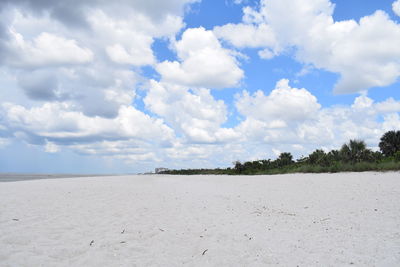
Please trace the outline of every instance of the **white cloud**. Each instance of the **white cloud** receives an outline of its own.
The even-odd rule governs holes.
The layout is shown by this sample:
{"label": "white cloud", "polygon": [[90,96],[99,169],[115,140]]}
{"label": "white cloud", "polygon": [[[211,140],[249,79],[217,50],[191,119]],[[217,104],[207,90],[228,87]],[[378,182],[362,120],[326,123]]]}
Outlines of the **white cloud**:
{"label": "white cloud", "polygon": [[351,138],[362,138],[370,145],[376,146],[381,134],[399,125],[400,102],[392,99],[376,103],[365,95],[359,96],[351,106],[335,106],[327,108],[321,108],[316,99],[308,90],[289,87],[287,80],[281,80],[269,95],[259,92],[252,94],[245,93],[237,96],[236,104],[239,112],[244,116],[244,120],[235,128],[221,128],[227,117],[227,106],[221,101],[215,100],[208,89],[200,89],[190,90],[185,87],[152,81],[147,96],[144,100],[147,108],[163,119],[155,119],[131,107],[123,105],[118,112],[118,116],[112,119],[86,116],[68,104],[55,102],[29,109],[13,104],[4,104],[0,114],[6,129],[11,129],[16,139],[22,139],[29,143],[43,145],[45,150],[55,152],[58,147],[67,147],[79,153],[117,158],[125,162],[151,162],[179,168],[186,167],[208,167],[229,166],[233,160],[251,160],[275,157],[274,151],[290,151],[296,156],[305,155],[316,148],[332,149],[337,148]]}
{"label": "white cloud", "polygon": [[70,27],[87,27],[87,11],[95,8],[99,8],[116,17],[129,17],[133,12],[142,14],[154,21],[163,21],[170,15],[177,16],[181,16],[184,10],[189,7],[188,5],[192,3],[198,2],[198,0],[167,0],[161,2],[157,0],[146,0],[148,1],[136,0],[106,1],[100,0],[85,0],[70,2],[44,0],[39,2],[35,0],[4,0],[0,2],[0,7],[10,5],[10,4],[28,10],[33,13],[40,14],[47,13],[51,18],[60,22]]}
{"label": "white cloud", "polygon": [[20,67],[35,67],[57,65],[84,64],[93,60],[93,52],[89,49],[80,47],[75,40],[69,39],[49,33],[43,32],[31,41],[24,40],[23,36],[15,31],[11,31],[12,37],[13,38],[8,44],[9,48],[7,52],[10,53],[8,63],[13,66]]}
{"label": "white cloud", "polygon": [[[341,78],[336,86],[335,90],[339,93],[358,92],[374,86],[386,86],[396,82],[400,74],[400,61],[396,59],[400,58],[400,47],[394,44],[400,43],[400,26],[394,22],[382,11],[378,11],[370,16],[362,18],[359,23],[353,30],[346,34],[345,38],[338,42],[330,52],[332,53],[326,61],[320,62],[316,59],[313,60],[317,66],[324,67],[333,71],[337,71],[341,73]],[[339,26],[341,24],[335,23],[332,27]]]}
{"label": "white cloud", "polygon": [[210,93],[210,90],[203,88],[195,89],[190,92],[188,88],[171,84],[158,82],[151,80],[148,93],[144,100],[147,108],[154,113],[163,118],[169,124],[191,142],[209,143],[218,142],[223,142],[234,139],[236,136],[232,129],[219,128],[227,119],[227,112],[225,103],[220,100],[215,100]]}
{"label": "white cloud", "polygon": [[59,145],[58,147],[55,143],[47,141],[46,140],[45,151],[46,152],[51,153],[55,153],[60,151]]}
{"label": "white cloud", "polygon": [[[335,106],[322,108],[311,93],[305,89],[289,88],[287,80],[281,80],[270,94],[266,96],[261,90],[251,95],[246,92],[236,96],[236,108],[244,117],[243,121],[233,129],[239,137],[240,143],[249,149],[252,145],[256,146],[250,151],[261,154],[262,150],[266,154],[262,157],[274,157],[274,150],[292,152],[296,157],[306,155],[317,148],[323,148],[327,150],[340,148],[343,143],[355,138],[365,140],[369,146],[376,147],[384,132],[395,129],[399,125],[400,102],[390,98],[381,102],[375,102],[365,94],[354,99],[354,104],[347,106]],[[252,159],[251,155],[242,152],[237,154],[247,159]]]}
{"label": "white cloud", "polygon": [[222,47],[212,31],[208,31],[201,27],[188,29],[183,33],[181,40],[175,43],[176,52],[181,62],[175,61],[166,61],[159,63],[156,67],[157,71],[161,74],[163,81],[169,82],[191,87],[203,87],[220,88],[237,86],[239,82],[243,77],[243,72],[238,66],[236,59],[230,51]]}
{"label": "white cloud", "polygon": [[[99,3],[89,7],[82,3],[78,3],[74,10],[79,10],[85,25],[72,25],[51,15],[53,10],[59,7],[57,3],[47,2],[39,3],[35,6],[25,5],[17,1],[3,7],[3,14],[7,14],[6,19],[0,21],[6,24],[6,35],[0,39],[0,54],[6,57],[0,57],[0,70],[13,78],[10,83],[6,76],[0,76],[1,84],[8,84],[5,95],[15,95],[17,91],[22,91],[28,99],[23,101],[23,105],[27,107],[38,105],[33,101],[62,101],[82,112],[86,116],[101,116],[107,118],[117,117],[121,105],[131,105],[136,95],[135,90],[138,83],[142,81],[141,73],[138,67],[155,64],[155,58],[151,47],[155,38],[169,38],[179,31],[184,24],[179,10],[192,1],[177,0],[159,4],[174,13],[165,12],[162,16],[153,17],[139,10],[145,9],[146,4],[138,3],[128,3],[120,6],[111,4]],[[43,8],[47,12],[35,12],[35,8]],[[137,5],[142,7],[135,9],[131,8]]]}
{"label": "white cloud", "polygon": [[137,110],[131,106],[121,106],[117,117],[113,119],[109,119],[98,117],[88,117],[76,110],[69,104],[53,102],[35,108],[27,109],[22,106],[9,103],[6,103],[1,106],[4,120],[6,121],[8,128],[14,132],[22,132],[26,136],[31,136],[35,138],[40,142],[59,144],[70,144],[90,142],[95,142],[101,140],[106,140],[113,141],[134,139],[152,143],[162,144],[170,142],[173,137],[173,131],[164,124],[162,120],[152,118]]}
{"label": "white cloud", "polygon": [[[368,144],[376,146],[383,133],[388,130],[386,124],[393,111],[389,110],[385,111],[380,108],[385,102],[374,103],[373,100],[365,96],[359,96],[355,100],[352,106],[336,106],[322,109],[317,115],[317,119],[312,122],[306,122],[298,128],[300,137],[306,142],[314,143],[330,148],[338,148],[343,143],[355,138],[365,140]],[[383,115],[383,122],[379,122],[378,118]]]}
{"label": "white cloud", "polygon": [[3,148],[9,145],[10,144],[10,140],[8,138],[4,138],[0,137],[0,148]]}
{"label": "white cloud", "polygon": [[[8,140],[13,138],[30,144],[43,146],[44,151],[55,154],[60,147],[84,154],[96,154],[102,156],[119,157],[124,160],[156,160],[160,157],[157,151],[170,146],[175,137],[172,129],[164,124],[164,120],[151,117],[133,107],[132,104],[136,96],[136,87],[145,81],[139,68],[146,65],[153,65],[156,61],[152,48],[155,38],[172,38],[184,25],[182,15],[189,4],[197,0],[141,1],[79,1],[73,4],[55,1],[7,1],[0,2],[0,82],[4,85],[1,95],[3,101],[0,108],[1,134]],[[6,104],[4,100],[13,101]]]}
{"label": "white cloud", "polygon": [[400,112],[400,101],[397,101],[392,98],[388,98],[388,99],[382,102],[378,103],[377,102],[374,106],[377,112],[380,113],[389,113]]}
{"label": "white cloud", "polygon": [[304,88],[300,89],[290,87],[288,79],[282,79],[276,84],[276,88],[267,96],[261,91],[257,91],[252,97],[246,90],[243,95],[237,96],[236,106],[239,112],[245,116],[255,118],[260,121],[270,122],[272,128],[286,125],[288,123],[299,121],[304,121],[313,118],[320,108],[321,107],[315,96],[314,96]]}
{"label": "white cloud", "polygon": [[373,100],[365,95],[362,95],[356,98],[355,99],[353,105],[351,107],[354,109],[360,110],[361,109],[366,109],[372,107],[373,103]]}
{"label": "white cloud", "polygon": [[239,48],[248,47],[256,48],[268,46],[269,47],[273,47],[277,44],[274,33],[270,26],[264,23],[259,25],[247,24],[239,23],[241,24],[234,24],[230,23],[225,25],[215,27],[213,30],[216,36],[229,42],[233,45]]}
{"label": "white cloud", "polygon": [[399,113],[389,113],[384,116],[384,121],[382,124],[382,128],[384,131],[388,131],[397,130],[399,129],[400,122],[400,118]]}
{"label": "white cloud", "polygon": [[133,71],[115,67],[111,69],[107,66],[102,66],[101,63],[94,65],[57,68],[41,68],[34,70],[26,69],[15,72],[9,70],[5,70],[5,77],[9,75],[14,79],[8,81],[8,85],[4,87],[4,94],[8,96],[23,91],[28,98],[26,101],[23,96],[19,95],[19,99],[13,98],[1,98],[6,101],[20,103],[27,107],[36,106],[38,100],[42,103],[46,101],[57,101],[64,102],[81,111],[88,116],[99,116],[110,118],[117,116],[120,105],[130,105],[136,96],[135,87],[141,77]]}
{"label": "white cloud", "polygon": [[264,23],[264,19],[262,13],[256,10],[249,6],[247,6],[243,8],[243,17],[242,19],[244,23],[248,24],[252,24],[252,23],[256,24],[260,24]]}
{"label": "white cloud", "polygon": [[[106,49],[107,53],[111,60],[116,63],[123,64],[130,64],[139,66],[148,64],[152,64],[154,62],[154,58],[151,48],[150,50],[150,45],[147,44],[140,48],[131,48],[128,52],[124,47],[119,44],[116,44],[111,46],[107,46]],[[148,38],[149,43],[151,44],[152,42],[151,38]]]}
{"label": "white cloud", "polygon": [[[341,74],[341,77],[334,89],[336,93],[349,93],[360,92],[375,86],[386,86],[394,83],[400,75],[400,45],[400,26],[395,22],[383,11],[376,11],[373,15],[362,17],[358,23],[354,20],[342,21],[334,21],[333,16],[334,5],[328,0],[263,0],[258,10],[248,7],[244,8],[243,24],[228,24],[215,29],[219,37],[230,42],[238,48],[247,47],[263,47],[259,54],[261,58],[269,59],[283,51],[295,47],[295,56],[298,61],[314,66],[318,68]],[[262,28],[268,29],[268,33],[260,36],[257,32]]]}
{"label": "white cloud", "polygon": [[396,0],[398,1],[394,1],[392,5],[392,9],[393,11],[396,15],[400,16],[400,0]]}
{"label": "white cloud", "polygon": [[[302,126],[308,123],[313,124],[319,119],[318,115],[321,111],[321,106],[318,102],[316,97],[307,90],[303,88],[290,88],[288,79],[281,79],[276,85],[269,95],[265,95],[263,91],[258,91],[251,95],[245,91],[241,94],[236,96],[236,100],[235,105],[239,113],[244,116],[244,119],[239,125],[235,127],[235,131],[242,137],[245,142],[259,143],[261,147],[273,146],[274,149],[285,150],[289,150],[289,146],[303,144],[303,140],[298,131]],[[319,140],[313,140],[311,143],[316,144]]]}
{"label": "white cloud", "polygon": [[278,53],[277,51],[274,51],[268,48],[264,48],[264,49],[259,51],[258,54],[260,58],[265,59],[271,59],[279,54]]}
{"label": "white cloud", "polygon": [[[130,19],[112,17],[102,11],[98,10],[89,15],[88,19],[93,29],[97,36],[97,40],[101,42],[101,46],[100,49],[104,49],[109,58],[115,63],[120,64],[130,64],[135,66],[150,65],[155,62],[154,56],[151,47],[154,37],[160,34],[155,29],[158,25],[153,24],[152,21],[140,14],[133,13]],[[183,24],[178,20],[176,24],[164,26],[165,33],[170,34],[177,31]],[[172,29],[166,29],[166,27],[170,27]]]}

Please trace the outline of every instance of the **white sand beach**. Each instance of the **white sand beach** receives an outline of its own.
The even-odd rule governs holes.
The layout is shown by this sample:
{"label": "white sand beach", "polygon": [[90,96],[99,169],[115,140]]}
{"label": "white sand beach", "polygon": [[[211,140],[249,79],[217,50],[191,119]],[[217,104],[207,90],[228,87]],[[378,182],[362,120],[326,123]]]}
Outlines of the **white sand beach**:
{"label": "white sand beach", "polygon": [[0,266],[233,266],[400,266],[400,172],[378,173],[363,173],[319,174],[299,174],[264,176],[175,176],[157,175],[75,178],[22,181],[0,183]]}

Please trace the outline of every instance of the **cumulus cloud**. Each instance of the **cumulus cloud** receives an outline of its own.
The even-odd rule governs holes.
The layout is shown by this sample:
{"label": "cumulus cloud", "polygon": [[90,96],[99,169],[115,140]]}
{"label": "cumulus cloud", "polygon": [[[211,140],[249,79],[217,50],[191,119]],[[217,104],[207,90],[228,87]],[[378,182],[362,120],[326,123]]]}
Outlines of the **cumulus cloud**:
{"label": "cumulus cloud", "polygon": [[[120,4],[93,0],[66,4],[52,1],[22,1],[1,1],[2,21],[4,34],[0,40],[0,57],[0,68],[5,75],[0,77],[2,83],[8,82],[8,94],[16,94],[15,91],[20,90],[29,98],[23,104],[36,105],[29,101],[63,101],[80,111],[86,116],[112,118],[117,117],[121,105],[130,105],[134,101],[136,85],[142,80],[140,66],[153,65],[156,61],[151,47],[155,38],[170,38],[183,27],[182,12],[186,5],[196,1],[188,0],[176,0],[166,1],[149,9],[156,2],[128,1]],[[71,12],[80,18],[80,22],[73,25],[72,18],[63,17],[57,10],[65,10],[66,17]],[[5,77],[11,77],[11,82],[5,81]]]}
{"label": "cumulus cloud", "polygon": [[[140,48],[134,48],[127,51],[124,47],[119,44],[115,44],[106,48],[107,53],[111,60],[117,63],[123,64],[140,65],[152,64],[154,62],[154,58],[151,50],[148,44]],[[151,38],[148,38],[149,43],[153,43],[152,42]]]}
{"label": "cumulus cloud", "polygon": [[[295,144],[302,143],[301,139],[296,131],[297,128],[309,121],[315,121],[318,117],[321,106],[318,102],[315,96],[305,89],[291,88],[287,79],[281,79],[276,85],[269,95],[265,95],[264,92],[259,90],[252,95],[245,91],[241,94],[236,96],[236,100],[235,105],[238,111],[244,118],[243,121],[234,129],[249,142],[258,142],[264,146],[269,146],[279,144]],[[276,146],[272,148],[278,149]]]}
{"label": "cumulus cloud", "polygon": [[212,31],[208,31],[201,27],[188,29],[184,32],[181,39],[175,43],[175,48],[180,62],[176,61],[165,61],[158,64],[156,68],[161,75],[164,81],[191,87],[202,87],[221,88],[237,86],[244,75],[243,71],[239,68],[238,63],[232,53],[228,50],[223,48]]}
{"label": "cumulus cloud", "polygon": [[272,129],[295,121],[304,121],[313,118],[320,108],[321,106],[318,102],[315,96],[305,89],[290,88],[288,79],[283,79],[278,81],[274,90],[267,96],[260,90],[251,95],[246,91],[241,95],[237,96],[236,106],[239,112],[245,116],[254,118],[260,121],[270,122]]}
{"label": "cumulus cloud", "polygon": [[[264,157],[274,157],[274,151],[291,151],[297,157],[308,154],[316,148],[333,149],[338,149],[344,142],[356,138],[365,140],[370,146],[377,147],[377,142],[384,132],[397,128],[399,119],[400,102],[390,98],[381,102],[375,102],[365,94],[356,97],[352,105],[342,106],[321,107],[316,98],[305,88],[299,89],[290,87],[287,80],[282,80],[277,83],[276,87],[269,95],[265,95],[263,91],[258,91],[251,95],[246,92],[236,96],[236,106],[243,118],[242,122],[233,129],[241,137],[240,142],[246,146],[253,144],[259,144],[252,151],[264,151]],[[250,159],[251,155],[246,156],[246,152],[241,152],[242,156]]]}
{"label": "cumulus cloud", "polygon": [[45,147],[45,152],[52,153],[56,153],[60,151],[59,145],[58,147],[56,144],[55,144],[51,142],[48,142],[47,140]]}
{"label": "cumulus cloud", "polygon": [[37,100],[45,100],[49,101],[53,100],[57,98],[57,88],[58,86],[56,77],[51,73],[44,71],[40,71],[28,72],[24,72],[20,74],[17,78],[20,86],[30,98]]}
{"label": "cumulus cloud", "polygon": [[[366,89],[377,86],[386,86],[394,83],[400,75],[400,46],[396,45],[400,42],[400,26],[395,22],[383,11],[377,11],[371,15],[361,18],[359,22],[354,20],[340,21],[334,21],[332,15],[334,11],[334,5],[328,0],[308,0],[304,1],[274,0],[262,0],[259,9],[248,7],[244,8],[243,22],[235,25],[229,24],[214,29],[218,36],[239,48],[246,47],[265,47],[258,54],[263,58],[268,59],[291,47],[296,47],[295,56],[297,60],[306,64],[310,64],[317,68],[339,73],[341,77],[334,89],[336,93],[349,93],[360,92]],[[261,34],[262,28],[267,29],[267,33]],[[397,1],[393,6],[397,6]]]}
{"label": "cumulus cloud", "polygon": [[400,0],[396,0],[398,1],[393,2],[392,7],[393,11],[396,15],[400,16]]}
{"label": "cumulus cloud", "polygon": [[89,49],[80,47],[75,40],[66,38],[49,33],[43,32],[31,41],[26,41],[22,35],[11,30],[12,39],[7,44],[7,48],[8,58],[7,63],[12,66],[26,68],[57,65],[84,64],[93,60],[93,52]]}
{"label": "cumulus cloud", "polygon": [[[34,145],[42,145],[45,152],[54,153],[69,148],[79,153],[118,157],[124,160],[157,160],[157,150],[171,145],[174,138],[174,131],[161,119],[150,117],[132,106],[138,85],[143,82],[140,66],[154,65],[156,61],[152,48],[155,38],[172,38],[184,25],[182,16],[184,9],[197,0],[141,1],[123,1],[115,2],[96,0],[62,2],[52,1],[7,0],[0,2],[0,81],[4,85],[2,95],[11,95],[3,99],[11,100],[15,103],[3,103],[0,109],[0,135],[5,140],[18,139]],[[19,91],[24,93],[26,97],[21,97]]]}
{"label": "cumulus cloud", "polygon": [[[363,95],[356,98],[354,102],[351,106],[335,106],[322,109],[317,115],[317,119],[312,122],[307,122],[302,125],[298,129],[300,137],[307,142],[318,142],[328,148],[332,148],[334,146],[338,147],[347,140],[356,138],[365,140],[369,144],[376,146],[379,139],[385,131],[392,130],[393,115],[395,117],[400,110],[396,107],[399,103],[393,106],[393,109],[386,110],[381,108],[387,101],[375,103],[367,96]],[[384,121],[379,122],[378,118],[380,118]]]}
{"label": "cumulus cloud", "polygon": [[88,27],[87,16],[86,16],[88,9],[95,7],[99,7],[114,15],[122,15],[126,16],[134,10],[144,14],[154,20],[162,20],[170,14],[180,16],[187,5],[199,1],[197,0],[170,0],[166,1],[150,0],[145,1],[137,0],[124,0],[116,2],[112,1],[92,0],[74,0],[66,2],[59,1],[45,0],[39,2],[34,0],[5,0],[0,2],[0,6],[12,5],[16,5],[22,8],[28,9],[38,15],[42,15],[47,12],[51,17],[69,26],[78,27]]}
{"label": "cumulus cloud", "polygon": [[165,145],[173,140],[173,131],[164,124],[162,120],[152,118],[137,110],[131,106],[121,106],[118,116],[112,119],[108,119],[99,117],[89,117],[78,111],[69,105],[64,103],[54,102],[52,103],[46,103],[41,106],[28,109],[20,105],[8,103],[2,104],[1,109],[2,117],[8,129],[12,130],[17,136],[26,139],[29,143],[33,140],[37,143],[43,143],[53,149],[57,144],[74,145],[107,141],[113,141],[136,140],[151,144]]}
{"label": "cumulus cloud", "polygon": [[250,47],[254,48],[263,47],[267,46],[272,47],[276,45],[275,35],[270,26],[266,24],[261,24],[257,25],[247,24],[239,23],[241,24],[234,24],[230,23],[225,25],[215,27],[213,30],[216,36],[229,42],[233,45],[240,48],[246,47]]}
{"label": "cumulus cloud", "polygon": [[[135,65],[133,66],[149,65],[153,64],[155,61],[151,46],[153,43],[154,37],[160,34],[151,27],[156,27],[149,18],[143,17],[143,15],[134,13],[130,19],[124,18],[115,18],[101,11],[95,11],[88,18],[93,30],[97,36],[97,40],[101,41],[103,47],[109,59],[115,63],[120,64]],[[165,23],[168,25],[163,28],[169,27],[172,28],[165,31],[169,33],[177,31],[182,25],[180,21],[175,21],[172,23]],[[143,25],[150,25],[147,29]]]}
{"label": "cumulus cloud", "polygon": [[[400,26],[389,19],[388,15],[381,11],[378,11],[372,15],[362,18],[359,23],[353,30],[346,34],[344,39],[337,43],[330,51],[332,54],[325,60],[320,61],[315,58],[311,59],[317,66],[341,73],[341,77],[334,90],[339,93],[344,93],[359,92],[374,86],[386,86],[396,82],[400,74],[400,61],[396,59],[400,58],[400,48],[395,44],[400,42]],[[311,51],[306,51],[303,56],[310,59]],[[338,23],[332,25],[340,28],[346,25],[341,25]]]}
{"label": "cumulus cloud", "polygon": [[200,88],[189,91],[189,88],[171,84],[158,82],[151,80],[148,93],[144,100],[146,107],[154,113],[161,117],[176,130],[191,142],[200,143],[207,143],[222,142],[230,140],[236,137],[232,129],[220,128],[221,124],[225,122],[227,118],[227,109],[225,103],[220,100],[215,100],[210,93],[210,89]]}

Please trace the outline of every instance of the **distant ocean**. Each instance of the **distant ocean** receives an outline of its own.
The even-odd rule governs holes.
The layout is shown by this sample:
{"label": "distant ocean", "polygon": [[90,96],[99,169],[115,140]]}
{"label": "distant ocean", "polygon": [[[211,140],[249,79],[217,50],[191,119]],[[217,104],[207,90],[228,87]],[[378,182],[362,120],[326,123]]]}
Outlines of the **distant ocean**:
{"label": "distant ocean", "polygon": [[31,174],[23,173],[25,174],[17,173],[0,173],[0,182],[4,182],[25,181],[29,180],[46,179],[50,179],[65,178],[88,177],[101,176],[105,176],[107,175],[91,174]]}

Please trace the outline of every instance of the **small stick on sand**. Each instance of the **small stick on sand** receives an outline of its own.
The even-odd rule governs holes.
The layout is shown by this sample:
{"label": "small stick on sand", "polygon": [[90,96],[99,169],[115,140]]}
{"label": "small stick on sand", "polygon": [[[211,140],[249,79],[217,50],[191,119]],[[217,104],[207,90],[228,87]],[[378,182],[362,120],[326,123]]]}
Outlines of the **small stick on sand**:
{"label": "small stick on sand", "polygon": [[202,255],[206,255],[204,254],[209,250],[207,249],[203,251]]}

